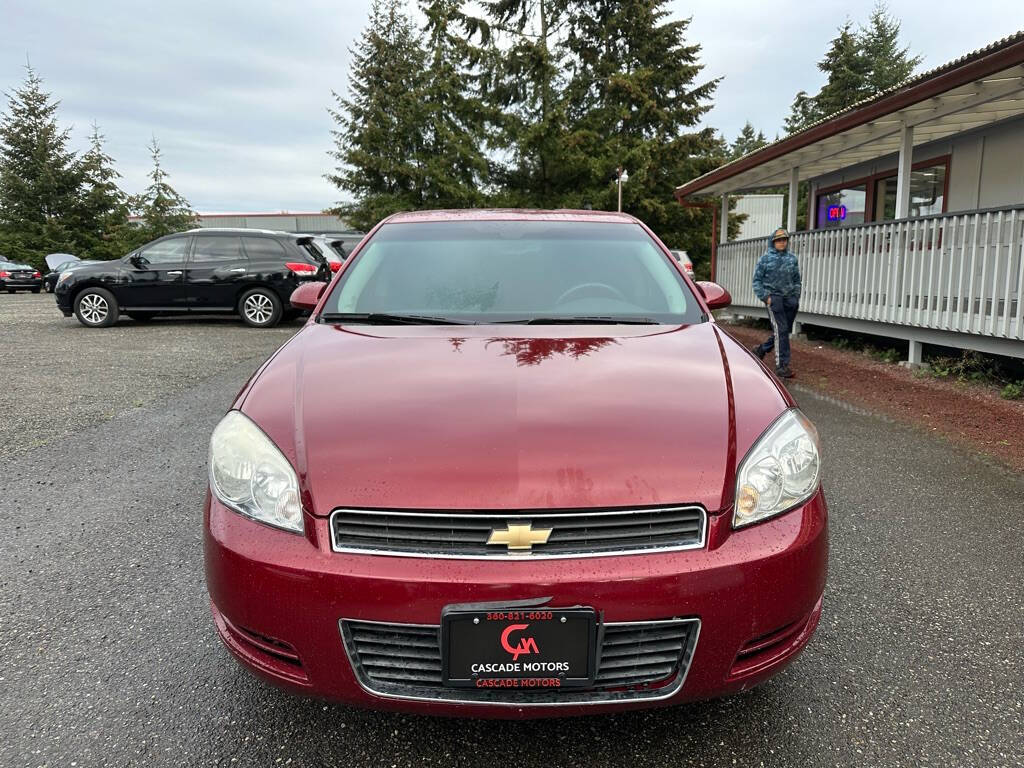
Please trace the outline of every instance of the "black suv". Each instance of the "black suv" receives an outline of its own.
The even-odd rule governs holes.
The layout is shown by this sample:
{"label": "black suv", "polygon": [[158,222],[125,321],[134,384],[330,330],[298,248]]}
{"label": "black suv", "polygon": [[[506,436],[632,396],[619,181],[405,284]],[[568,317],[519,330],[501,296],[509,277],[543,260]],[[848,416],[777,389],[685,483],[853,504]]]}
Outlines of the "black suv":
{"label": "black suv", "polygon": [[199,229],[165,236],[142,247],[119,260],[102,262],[63,272],[58,279],[55,294],[58,307],[69,318],[73,313],[84,326],[103,327],[115,324],[120,313],[139,321],[166,314],[235,313],[251,326],[269,327],[297,315],[287,303],[292,292],[305,279],[330,279],[330,268],[310,237],[262,230]]}

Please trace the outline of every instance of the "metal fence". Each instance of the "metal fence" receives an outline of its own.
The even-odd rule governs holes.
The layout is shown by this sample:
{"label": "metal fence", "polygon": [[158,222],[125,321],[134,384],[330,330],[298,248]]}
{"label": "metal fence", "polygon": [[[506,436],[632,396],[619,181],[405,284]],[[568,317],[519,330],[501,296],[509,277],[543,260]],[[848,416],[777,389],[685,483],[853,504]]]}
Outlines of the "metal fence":
{"label": "metal fence", "polygon": [[[802,281],[801,311],[826,316],[1024,341],[1024,299],[1024,206],[1014,208],[960,213],[792,234],[790,247],[800,258]],[[762,307],[752,291],[751,280],[757,260],[767,247],[765,238],[721,244],[717,258],[717,280],[731,292],[735,307]]]}

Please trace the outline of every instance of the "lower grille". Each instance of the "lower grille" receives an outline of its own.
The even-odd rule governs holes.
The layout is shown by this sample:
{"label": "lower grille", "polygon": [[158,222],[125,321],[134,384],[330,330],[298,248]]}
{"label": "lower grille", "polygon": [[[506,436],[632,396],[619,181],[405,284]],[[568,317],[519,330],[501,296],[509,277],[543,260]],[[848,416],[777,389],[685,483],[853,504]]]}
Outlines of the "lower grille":
{"label": "lower grille", "polygon": [[[614,555],[703,548],[706,534],[707,514],[700,506],[674,506],[670,507],[583,510],[447,511],[420,511],[337,509],[331,514],[330,527],[333,550],[341,552],[446,558],[539,558]],[[513,534],[528,535],[527,540],[520,540]]]}
{"label": "lower grille", "polygon": [[700,622],[693,618],[642,622],[599,624],[600,640],[596,681],[593,689],[552,691],[543,689],[507,690],[456,689],[443,687],[438,626],[385,623],[345,620],[340,623],[344,644],[360,684],[374,694],[397,698],[527,704],[578,703],[665,698],[682,688],[696,645]]}

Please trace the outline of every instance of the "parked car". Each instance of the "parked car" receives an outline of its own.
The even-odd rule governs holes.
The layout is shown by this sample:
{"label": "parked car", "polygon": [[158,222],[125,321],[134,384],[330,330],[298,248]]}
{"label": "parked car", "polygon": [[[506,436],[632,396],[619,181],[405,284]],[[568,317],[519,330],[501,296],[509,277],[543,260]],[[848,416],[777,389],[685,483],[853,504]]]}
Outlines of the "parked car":
{"label": "parked car", "polygon": [[694,270],[692,261],[685,250],[670,250],[671,253],[682,266],[687,275],[694,279]]}
{"label": "parked car", "polygon": [[121,259],[68,269],[60,273],[55,293],[58,307],[66,317],[74,314],[82,324],[92,327],[112,326],[121,313],[143,322],[158,315],[228,313],[238,314],[250,326],[269,327],[298,313],[286,301],[300,282],[331,274],[309,238],[264,230],[204,229],[168,235],[145,245]]}
{"label": "parked car", "polygon": [[77,268],[84,265],[101,263],[95,260],[82,260],[70,254],[51,254],[45,257],[47,265],[51,269],[43,277],[43,285],[46,292],[53,293],[60,274],[65,271]]}
{"label": "parked car", "polygon": [[12,294],[19,290],[29,290],[35,293],[40,293],[42,285],[42,274],[32,266],[28,265],[5,261],[0,261],[0,290],[6,290],[7,293]]}
{"label": "parked car", "polygon": [[212,434],[204,525],[206,575],[215,626],[228,649],[254,674],[297,692],[373,707],[444,715],[513,717],[556,716],[676,703],[746,690],[778,672],[806,646],[820,618],[827,564],[827,511],[820,481],[817,432],[778,380],[714,321],[711,310],[728,305],[730,295],[715,283],[686,281],[679,264],[647,227],[629,215],[591,212],[449,211],[394,215],[374,230],[330,283],[301,284],[291,302],[313,312],[307,324],[253,376]]}

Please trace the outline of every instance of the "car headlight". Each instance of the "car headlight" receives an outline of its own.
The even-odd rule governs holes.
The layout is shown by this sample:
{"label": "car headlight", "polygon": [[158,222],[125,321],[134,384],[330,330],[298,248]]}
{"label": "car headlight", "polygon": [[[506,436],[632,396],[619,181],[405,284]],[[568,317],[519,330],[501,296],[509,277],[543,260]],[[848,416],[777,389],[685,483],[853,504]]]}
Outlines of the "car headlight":
{"label": "car headlight", "polygon": [[282,453],[254,422],[238,411],[232,410],[222,419],[213,432],[210,445],[209,468],[211,490],[221,502],[230,508],[255,520],[289,531],[301,533],[303,529],[302,514],[296,473]]}
{"label": "car headlight", "polygon": [[820,458],[817,432],[812,423],[797,409],[790,409],[782,414],[751,448],[741,463],[737,472],[736,501],[733,518],[733,528],[739,528],[781,514],[808,500],[817,491],[820,474]]}
{"label": "car headlight", "polygon": [[61,273],[58,278],[58,283],[61,283],[68,279],[73,273],[73,271],[69,270]]}

